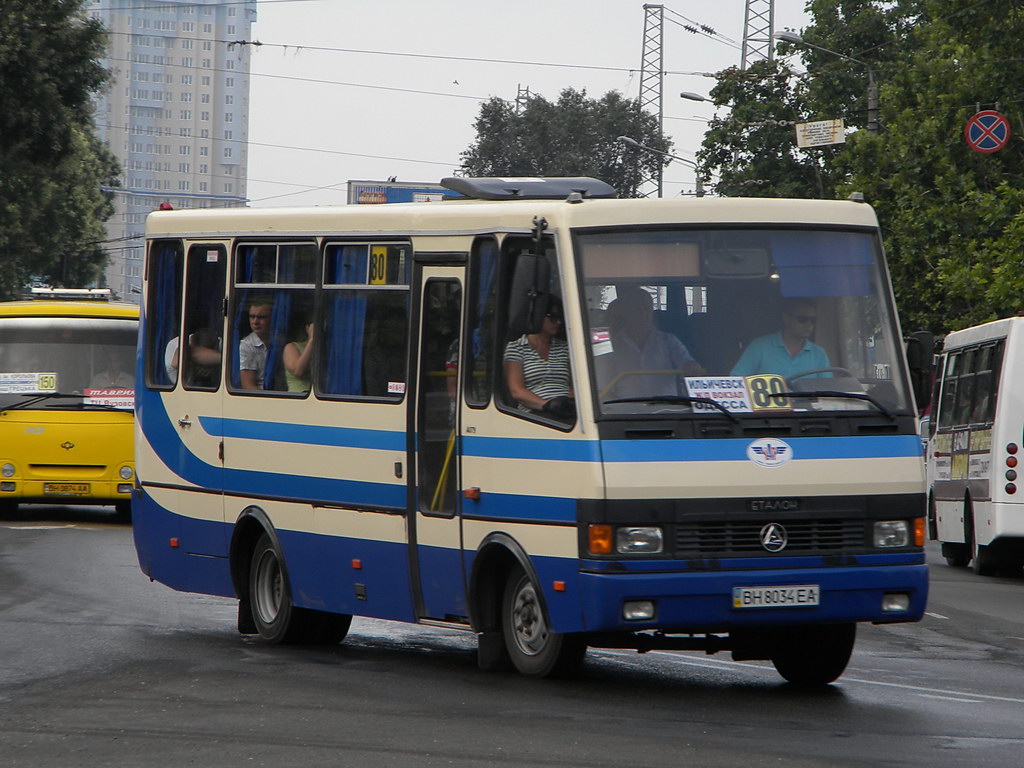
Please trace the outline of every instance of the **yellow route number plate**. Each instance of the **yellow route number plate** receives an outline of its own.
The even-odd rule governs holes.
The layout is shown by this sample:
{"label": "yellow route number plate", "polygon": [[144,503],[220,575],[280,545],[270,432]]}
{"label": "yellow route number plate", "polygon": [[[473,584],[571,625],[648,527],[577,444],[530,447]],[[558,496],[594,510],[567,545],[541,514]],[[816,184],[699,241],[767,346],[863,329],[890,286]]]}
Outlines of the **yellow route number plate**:
{"label": "yellow route number plate", "polygon": [[44,483],[43,489],[44,495],[65,496],[82,496],[89,495],[90,491],[90,483]]}

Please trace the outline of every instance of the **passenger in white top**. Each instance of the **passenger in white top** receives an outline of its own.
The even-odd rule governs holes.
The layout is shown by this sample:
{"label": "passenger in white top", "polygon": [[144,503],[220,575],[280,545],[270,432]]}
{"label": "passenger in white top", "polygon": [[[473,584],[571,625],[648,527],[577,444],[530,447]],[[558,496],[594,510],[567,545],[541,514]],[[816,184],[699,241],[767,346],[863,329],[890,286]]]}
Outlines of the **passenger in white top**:
{"label": "passenger in white top", "polygon": [[660,396],[681,394],[681,376],[699,376],[705,372],[677,337],[654,327],[652,295],[638,286],[624,286],[617,289],[617,297],[609,306],[607,312],[612,344],[608,379],[611,389],[604,394],[603,400],[623,398]]}
{"label": "passenger in white top", "polygon": [[268,300],[258,300],[250,305],[248,317],[252,332],[239,342],[240,380],[243,389],[262,390],[268,350],[271,323],[272,305]]}

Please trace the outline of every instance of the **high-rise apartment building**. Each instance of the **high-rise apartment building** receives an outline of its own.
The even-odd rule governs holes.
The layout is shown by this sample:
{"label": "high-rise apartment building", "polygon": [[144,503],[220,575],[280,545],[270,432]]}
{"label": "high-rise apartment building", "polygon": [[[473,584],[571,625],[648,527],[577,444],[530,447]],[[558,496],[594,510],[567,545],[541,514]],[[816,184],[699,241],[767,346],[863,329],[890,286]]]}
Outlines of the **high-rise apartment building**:
{"label": "high-rise apartment building", "polygon": [[256,0],[89,0],[88,13],[106,24],[110,39],[105,64],[112,74],[111,88],[97,100],[96,120],[99,132],[123,166],[121,185],[115,192],[116,212],[107,225],[109,258],[105,283],[124,300],[138,301],[142,277],[144,220],[147,214],[166,202],[175,208],[201,208],[245,205],[246,195],[250,45],[231,42],[250,40],[251,26],[256,18]]}

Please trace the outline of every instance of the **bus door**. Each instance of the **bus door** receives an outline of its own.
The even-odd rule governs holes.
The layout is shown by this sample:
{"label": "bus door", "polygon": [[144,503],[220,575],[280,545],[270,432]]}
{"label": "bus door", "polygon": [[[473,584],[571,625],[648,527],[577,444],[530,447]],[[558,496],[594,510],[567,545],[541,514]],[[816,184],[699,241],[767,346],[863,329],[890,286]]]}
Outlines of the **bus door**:
{"label": "bus door", "polygon": [[418,269],[419,313],[418,357],[415,368],[415,413],[410,415],[414,437],[411,448],[409,481],[412,501],[409,530],[411,566],[420,618],[463,621],[467,614],[463,570],[459,483],[458,394],[457,377],[463,297],[463,267],[426,265]]}
{"label": "bus door", "polygon": [[222,361],[224,345],[224,302],[227,261],[226,250],[222,244],[199,244],[190,246],[186,258],[183,333],[178,340],[177,356],[169,362],[177,364],[178,380],[174,399],[176,410],[169,412],[184,450],[175,456],[176,470],[183,477],[207,490],[200,492],[183,491],[182,503],[192,516],[208,521],[210,525],[196,526],[187,545],[193,554],[224,556],[230,531],[223,526],[223,496],[219,491],[223,486],[223,453],[221,429],[222,411]]}

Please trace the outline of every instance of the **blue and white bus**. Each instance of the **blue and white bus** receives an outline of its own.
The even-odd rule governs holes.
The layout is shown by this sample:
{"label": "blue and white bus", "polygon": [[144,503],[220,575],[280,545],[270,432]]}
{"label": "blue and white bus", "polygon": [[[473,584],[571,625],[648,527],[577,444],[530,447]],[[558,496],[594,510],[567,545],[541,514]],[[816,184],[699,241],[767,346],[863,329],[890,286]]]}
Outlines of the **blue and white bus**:
{"label": "blue and white bus", "polygon": [[[858,624],[920,620],[926,604],[925,479],[909,373],[874,212],[862,202],[764,199],[618,200],[609,186],[593,179],[455,179],[443,182],[466,199],[378,206],[156,212],[149,217],[138,387],[134,535],[142,571],[174,589],[238,598],[238,630],[275,642],[339,642],[354,615],[466,629],[478,637],[480,666],[543,676],[571,670],[590,647],[730,651],[736,660],[770,660],[789,682],[830,683],[846,668]],[[507,351],[516,344],[542,361],[527,379],[559,366],[564,390],[556,396],[512,399],[518,369]],[[650,325],[640,333],[630,323],[640,314]]]}

